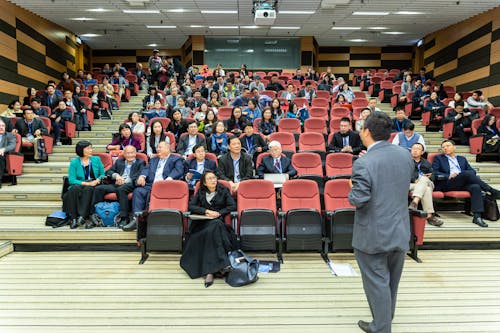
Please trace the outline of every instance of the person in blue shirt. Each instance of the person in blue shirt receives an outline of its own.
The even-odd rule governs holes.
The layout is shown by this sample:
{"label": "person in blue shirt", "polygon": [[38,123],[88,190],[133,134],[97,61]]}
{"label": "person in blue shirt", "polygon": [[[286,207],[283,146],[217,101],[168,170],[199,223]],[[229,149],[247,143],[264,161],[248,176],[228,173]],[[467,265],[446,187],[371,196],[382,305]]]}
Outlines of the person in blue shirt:
{"label": "person in blue shirt", "polygon": [[309,112],[306,106],[304,104],[303,107],[299,109],[296,103],[292,102],[290,102],[289,107],[289,109],[286,115],[286,118],[295,118],[300,120],[302,126],[304,122],[304,121],[309,118]]}
{"label": "person in blue shirt", "polygon": [[405,110],[398,106],[395,109],[395,113],[396,117],[392,119],[393,124],[392,131],[393,132],[402,132],[406,124],[412,122],[407,118],[406,117]]}
{"label": "person in blue shirt", "polygon": [[248,102],[248,107],[246,108],[242,111],[243,115],[247,117],[247,118],[252,124],[255,119],[260,118],[262,117],[262,113],[258,105],[258,103],[256,99],[250,99]]}

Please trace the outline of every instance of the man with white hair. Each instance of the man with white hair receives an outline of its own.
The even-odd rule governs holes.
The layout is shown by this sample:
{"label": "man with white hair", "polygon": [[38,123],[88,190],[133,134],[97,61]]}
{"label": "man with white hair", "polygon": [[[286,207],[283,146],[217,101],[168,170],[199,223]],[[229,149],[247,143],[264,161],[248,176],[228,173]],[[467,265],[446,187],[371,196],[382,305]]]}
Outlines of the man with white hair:
{"label": "man with white hair", "polygon": [[270,156],[265,156],[262,160],[260,164],[257,169],[257,173],[260,178],[263,178],[264,174],[268,174],[272,173],[277,174],[288,174],[289,178],[296,176],[297,172],[292,165],[291,160],[287,157],[282,154],[282,148],[280,142],[276,141],[271,141],[268,146],[269,148]]}

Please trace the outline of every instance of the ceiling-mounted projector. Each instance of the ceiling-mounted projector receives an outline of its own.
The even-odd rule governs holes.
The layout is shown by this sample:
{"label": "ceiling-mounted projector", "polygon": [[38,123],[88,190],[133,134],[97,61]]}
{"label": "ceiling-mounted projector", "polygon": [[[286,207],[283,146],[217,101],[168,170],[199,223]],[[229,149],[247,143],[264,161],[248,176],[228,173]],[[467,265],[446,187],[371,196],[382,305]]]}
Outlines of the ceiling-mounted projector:
{"label": "ceiling-mounted projector", "polygon": [[270,25],[274,24],[276,17],[276,11],[273,9],[256,9],[255,12],[254,21],[255,25]]}

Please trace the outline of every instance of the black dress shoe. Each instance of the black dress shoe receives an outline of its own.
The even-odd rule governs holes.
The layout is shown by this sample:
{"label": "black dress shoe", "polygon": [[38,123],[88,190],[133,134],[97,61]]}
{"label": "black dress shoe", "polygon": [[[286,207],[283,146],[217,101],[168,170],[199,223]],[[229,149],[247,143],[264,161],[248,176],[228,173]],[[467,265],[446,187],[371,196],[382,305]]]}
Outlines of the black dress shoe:
{"label": "black dress shoe", "polygon": [[137,220],[138,219],[134,218],[130,222],[122,227],[122,230],[125,231],[131,231],[136,230],[137,226]]}
{"label": "black dress shoe", "polygon": [[70,229],[75,229],[79,226],[78,225],[77,219],[71,219],[70,225]]}
{"label": "black dress shoe", "polygon": [[481,217],[474,217],[472,222],[475,224],[476,224],[481,227],[488,227],[488,224],[485,222],[484,221]]}
{"label": "black dress shoe", "polygon": [[213,286],[214,280],[214,275],[210,274],[208,274],[205,279],[204,284],[205,288],[207,288],[211,286],[212,284]]}
{"label": "black dress shoe", "polygon": [[37,164],[39,164],[43,162],[39,159],[35,159],[34,162]]}
{"label": "black dress shoe", "polygon": [[369,328],[369,323],[365,321],[361,320],[359,320],[358,323],[359,328],[365,332],[370,333],[374,332]]}
{"label": "black dress shoe", "polygon": [[81,216],[80,215],[77,219],[77,225],[80,226],[84,225],[85,223],[85,219]]}

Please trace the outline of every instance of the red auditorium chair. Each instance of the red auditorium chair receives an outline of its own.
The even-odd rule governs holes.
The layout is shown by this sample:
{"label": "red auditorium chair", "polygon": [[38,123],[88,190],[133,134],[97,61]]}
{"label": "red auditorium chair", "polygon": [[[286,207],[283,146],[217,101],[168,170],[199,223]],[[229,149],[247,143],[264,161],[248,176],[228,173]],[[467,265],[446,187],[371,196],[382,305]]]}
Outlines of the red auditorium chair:
{"label": "red auditorium chair", "polygon": [[291,100],[296,104],[299,109],[303,107],[304,105],[307,106],[309,105],[309,101],[304,97],[296,97]]}
{"label": "red auditorium chair", "polygon": [[[443,138],[448,139],[452,139],[453,137],[453,133],[454,123],[452,122],[448,122],[450,123],[444,123],[443,126]],[[451,110],[454,110],[451,108],[447,108],[445,109],[444,118],[446,118],[448,114]],[[463,128],[464,132],[467,133],[472,133],[472,128]]]}
{"label": "red auditorium chair", "polygon": [[317,98],[313,98],[312,101],[311,106],[314,107],[320,107],[329,108],[329,99],[316,97]]}
{"label": "red auditorium chair", "polygon": [[185,181],[173,180],[161,180],[153,183],[150,198],[149,210],[143,213],[139,218],[137,233],[137,239],[141,249],[141,258],[139,263],[142,264],[147,260],[149,252],[156,251],[182,251],[182,242],[184,233],[187,228],[187,223],[185,217],[188,210],[188,205],[189,195],[188,186]]}
{"label": "red auditorium chair", "polygon": [[332,251],[343,250],[352,250],[352,236],[354,220],[355,207],[350,204],[348,198],[348,194],[351,187],[348,179],[333,179],[326,182],[324,190],[324,195],[325,211],[327,216],[326,231],[327,231],[326,235],[331,245]]}
{"label": "red auditorium chair", "polygon": [[500,119],[500,107],[495,107],[491,109],[488,113],[494,115],[497,120]]}
{"label": "red auditorium chair", "polygon": [[278,236],[276,220],[277,215],[276,202],[276,195],[273,183],[267,180],[247,180],[240,183],[237,193],[237,213],[233,214],[234,220],[233,226],[240,240],[241,249],[254,251],[257,250],[270,250],[277,253],[278,258],[281,262],[281,244]]}
{"label": "red auditorium chair", "polygon": [[324,183],[323,168],[321,158],[317,153],[304,152],[293,154],[291,161],[292,165],[297,171],[297,177],[301,179],[310,179],[316,182],[321,189]]}
{"label": "red auditorium chair", "polygon": [[[453,98],[455,94],[455,88],[451,86],[444,86],[443,88],[446,93],[448,97],[449,98]],[[464,96],[464,99],[468,98]]]}
{"label": "red auditorium chair", "polygon": [[113,161],[111,155],[108,153],[93,153],[94,156],[98,156],[101,160],[102,163],[104,167],[104,170],[107,171],[112,167],[113,163]]}
{"label": "red auditorium chair", "polygon": [[335,118],[350,117],[350,112],[349,108],[345,107],[333,107],[330,112],[330,117],[331,119]]}
{"label": "red auditorium chair", "polygon": [[353,159],[353,155],[348,153],[331,153],[326,156],[325,167],[326,177],[330,179],[351,178],[352,172]]}
{"label": "red auditorium chair", "polygon": [[476,161],[479,162],[486,157],[493,157],[496,159],[498,156],[497,152],[485,153],[484,151],[483,153],[484,137],[481,133],[479,135],[477,131],[483,119],[473,119],[471,128],[472,130],[472,135],[469,140],[470,153],[476,155]]}
{"label": "red auditorium chair", "polygon": [[[275,132],[270,134],[269,141],[273,141],[275,140],[279,142],[280,142],[283,152],[287,157],[291,158],[291,157],[295,152],[296,154],[296,144],[294,135],[292,133],[282,132]],[[286,119],[282,119],[280,122],[282,121]]]}
{"label": "red auditorium chair", "polygon": [[391,107],[394,108],[396,107],[399,101],[399,95],[401,92],[401,85],[394,85],[392,89],[392,94],[390,97],[390,99]]}
{"label": "red auditorium chair", "polygon": [[282,209],[280,213],[281,239],[285,243],[287,252],[295,250],[320,251],[323,255],[324,236],[323,232],[324,226],[321,212],[320,193],[316,182],[306,179],[294,179],[286,182],[283,185],[281,194],[282,198]]}
{"label": "red auditorium chair", "polygon": [[302,133],[299,137],[298,143],[300,152],[314,152],[320,154],[323,161],[326,154],[325,139],[323,135],[319,133],[309,132],[307,133]]}
{"label": "red auditorium chair", "polygon": [[353,108],[362,107],[367,107],[368,103],[368,100],[365,98],[354,98],[351,103],[351,104]]}
{"label": "red auditorium chair", "polygon": [[320,98],[329,100],[331,96],[329,91],[321,90],[317,90],[316,93],[317,98]]}
{"label": "red auditorium chair", "polygon": [[[117,201],[118,199],[116,193],[108,193],[104,196],[104,200],[107,201]],[[136,158],[144,161],[146,166],[148,165],[148,158],[146,154],[138,152],[137,154],[136,152]],[[132,198],[133,193],[129,193],[128,195],[128,199],[131,200]],[[122,158],[123,156],[123,152],[121,152],[118,157],[118,158]],[[109,155],[111,158],[111,155],[103,153],[106,155]],[[106,166],[105,164],[105,169],[107,172]],[[94,155],[97,155],[95,152]],[[101,160],[103,160],[102,157]],[[104,165],[104,160],[103,163]]]}
{"label": "red auditorium chair", "polygon": [[253,122],[253,128],[255,133],[259,133],[260,135],[260,132],[259,125],[262,119],[260,118],[255,118]]}
{"label": "red auditorium chair", "polygon": [[302,132],[301,127],[300,120],[299,120],[295,118],[284,118],[279,121],[278,128],[278,132],[285,133],[299,134]]}
{"label": "red auditorium chair", "polygon": [[15,135],[16,139],[16,145],[14,151],[10,152],[5,155],[6,163],[5,169],[7,175],[11,176],[11,185],[17,185],[17,176],[22,174],[23,163],[24,161],[24,156],[21,152],[21,148],[22,140],[21,135],[17,133],[13,135]]}
{"label": "red auditorium chair", "polygon": [[142,133],[133,133],[133,137],[139,141],[141,149],[139,152],[144,152],[146,149],[146,139],[144,134]]}
{"label": "red auditorium chair", "polygon": [[327,135],[328,133],[325,120],[321,118],[309,118],[304,121],[304,133],[306,133],[313,132],[322,134]]}
{"label": "red auditorium chair", "polygon": [[167,117],[156,117],[152,119],[151,118],[150,123],[153,121],[157,121],[157,120],[161,122],[163,129],[166,131],[171,121],[171,119]]}
{"label": "red auditorium chair", "polygon": [[232,113],[232,109],[234,108],[227,106],[223,106],[218,109],[217,115],[217,119],[220,120],[226,120],[230,118]]}
{"label": "red auditorium chair", "polygon": [[168,131],[164,133],[169,139],[170,144],[171,148],[171,151],[175,151],[176,146],[176,142],[174,134],[171,132]]}
{"label": "red auditorium chair", "polygon": [[276,98],[277,93],[275,91],[271,90],[264,90],[260,92],[260,95],[265,95],[273,99]]}
{"label": "red auditorium chair", "polygon": [[[340,129],[340,120],[343,119],[338,117],[334,117],[330,120],[329,127],[330,131],[330,135],[332,135],[334,133],[339,131]],[[329,141],[327,142],[330,142],[330,138]]]}
{"label": "red auditorium chair", "polygon": [[382,78],[377,76],[373,76],[370,81],[370,85],[368,87],[368,94],[372,97],[377,97],[380,89],[380,85],[382,81]]}
{"label": "red auditorium chair", "polygon": [[382,103],[386,103],[390,102],[391,94],[392,96],[393,82],[391,81],[385,80],[380,83],[380,90],[378,96],[380,102]]}
{"label": "red auditorium chair", "polygon": [[354,94],[355,98],[362,98],[366,99],[366,93],[362,91],[354,91]]}
{"label": "red auditorium chair", "polygon": [[311,107],[309,110],[310,118],[320,118],[324,120],[324,121],[328,121],[328,109],[325,107]]}
{"label": "red auditorium chair", "polygon": [[364,73],[364,70],[362,69],[355,69],[353,74],[352,85],[353,86],[359,86],[361,79]]}
{"label": "red auditorium chair", "polygon": [[353,108],[352,114],[354,122],[355,121],[356,121],[360,119],[360,115],[362,111],[365,108],[363,107],[355,107],[357,108]]}

